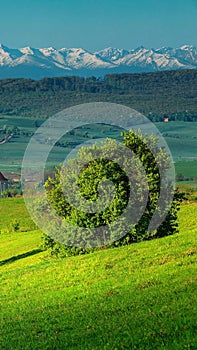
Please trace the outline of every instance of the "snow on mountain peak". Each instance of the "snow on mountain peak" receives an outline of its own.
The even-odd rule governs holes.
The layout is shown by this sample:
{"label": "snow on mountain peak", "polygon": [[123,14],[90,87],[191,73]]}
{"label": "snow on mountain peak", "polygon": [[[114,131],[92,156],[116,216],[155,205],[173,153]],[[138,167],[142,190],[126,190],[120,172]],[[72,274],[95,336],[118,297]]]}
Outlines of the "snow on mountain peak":
{"label": "snow on mountain peak", "polygon": [[49,54],[58,51],[53,47],[50,47],[46,48],[40,48],[39,51],[47,53],[49,53]]}
{"label": "snow on mountain peak", "polygon": [[113,62],[121,58],[122,58],[129,53],[129,51],[124,49],[121,49],[109,47],[97,52],[95,52],[95,54],[96,56],[101,58],[104,59],[113,61]]}
{"label": "snow on mountain peak", "polygon": [[[96,52],[91,52],[80,47],[78,48],[74,47],[57,49],[53,47],[41,48],[33,48],[29,46],[17,49],[12,49],[0,44],[0,78],[9,76],[10,77],[31,77],[38,78],[44,76],[77,75],[93,75],[100,76],[109,73],[130,73],[144,71],[154,71],[170,69],[197,69],[197,49],[191,45],[183,45],[179,48],[163,47],[155,49],[150,49],[143,46],[128,50],[119,48],[108,47]],[[7,69],[12,66],[12,71],[11,73]],[[16,74],[14,69],[18,69]],[[36,68],[36,73],[32,73]]]}
{"label": "snow on mountain peak", "polygon": [[20,48],[19,51],[24,54],[28,54],[33,55],[34,53],[34,49],[30,47],[26,46],[28,47]]}
{"label": "snow on mountain peak", "polygon": [[194,46],[190,45],[183,45],[179,48],[182,50],[190,50],[194,49]]}

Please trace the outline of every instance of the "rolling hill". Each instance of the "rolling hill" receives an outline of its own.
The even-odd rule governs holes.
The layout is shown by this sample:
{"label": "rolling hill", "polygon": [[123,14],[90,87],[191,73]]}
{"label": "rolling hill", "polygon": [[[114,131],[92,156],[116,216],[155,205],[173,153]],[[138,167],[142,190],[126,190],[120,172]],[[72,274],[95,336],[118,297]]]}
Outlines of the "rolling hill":
{"label": "rolling hill", "polygon": [[[164,238],[130,245],[125,247],[99,251],[91,254],[64,259],[53,259],[39,249],[41,232],[37,231],[2,233],[0,237],[1,302],[0,343],[2,350],[16,350],[27,349],[41,350],[52,349],[63,350],[67,349],[92,350],[132,349],[141,350],[193,350],[197,347],[195,298],[196,292],[196,250],[195,246],[197,229],[196,224],[196,204],[183,204],[180,214],[180,233]],[[10,219],[17,216],[17,199],[0,200],[1,215],[7,214],[9,208]],[[22,212],[18,219],[23,221]],[[22,198],[18,204],[22,206]]]}

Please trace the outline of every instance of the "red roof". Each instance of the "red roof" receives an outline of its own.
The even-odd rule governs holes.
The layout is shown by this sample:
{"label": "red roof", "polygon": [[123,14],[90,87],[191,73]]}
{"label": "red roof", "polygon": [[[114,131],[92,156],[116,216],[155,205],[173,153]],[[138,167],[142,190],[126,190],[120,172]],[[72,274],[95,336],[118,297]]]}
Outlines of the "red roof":
{"label": "red roof", "polygon": [[8,181],[8,179],[4,177],[4,176],[0,171],[0,181]]}

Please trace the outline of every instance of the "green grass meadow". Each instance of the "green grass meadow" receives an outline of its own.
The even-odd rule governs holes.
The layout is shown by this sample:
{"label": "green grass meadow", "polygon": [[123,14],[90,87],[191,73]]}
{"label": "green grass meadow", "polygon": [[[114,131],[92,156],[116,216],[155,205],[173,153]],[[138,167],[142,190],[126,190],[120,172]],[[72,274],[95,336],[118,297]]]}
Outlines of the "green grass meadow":
{"label": "green grass meadow", "polygon": [[[158,350],[162,349],[169,350],[197,349],[196,326],[196,243],[197,225],[196,220],[197,204],[182,203],[179,219],[180,233],[165,238],[139,243],[124,247],[100,251],[86,255],[63,259],[51,258],[48,253],[40,250],[41,234],[39,230],[30,230],[32,223],[24,207],[22,198],[0,200],[1,230],[6,229],[10,220],[18,219],[25,232],[4,232],[0,234],[1,319],[0,349],[5,350],[64,350],[68,349],[115,350],[123,349]],[[7,221],[2,220],[8,215]]]}
{"label": "green grass meadow", "polygon": [[23,198],[19,197],[20,198],[1,198],[0,201],[0,232],[2,233],[6,233],[10,231],[12,222],[16,220],[19,224],[20,231],[29,231],[35,229],[35,225],[33,221],[32,221],[30,217],[27,209],[24,203],[24,202]]}

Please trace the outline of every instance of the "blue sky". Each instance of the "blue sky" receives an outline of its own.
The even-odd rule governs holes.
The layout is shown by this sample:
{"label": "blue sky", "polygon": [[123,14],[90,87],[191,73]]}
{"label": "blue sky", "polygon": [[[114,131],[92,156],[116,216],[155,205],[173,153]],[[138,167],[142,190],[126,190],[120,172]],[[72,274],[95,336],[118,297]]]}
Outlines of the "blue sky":
{"label": "blue sky", "polygon": [[197,0],[104,0],[52,0],[8,0],[4,1],[0,0],[1,17],[0,18],[0,42],[10,47],[20,47],[28,45],[35,47],[44,47],[53,46],[57,48],[64,47],[82,47],[92,51],[101,49],[109,46],[129,49],[142,45],[149,47],[171,46],[176,47],[182,44],[191,44],[197,46]]}

